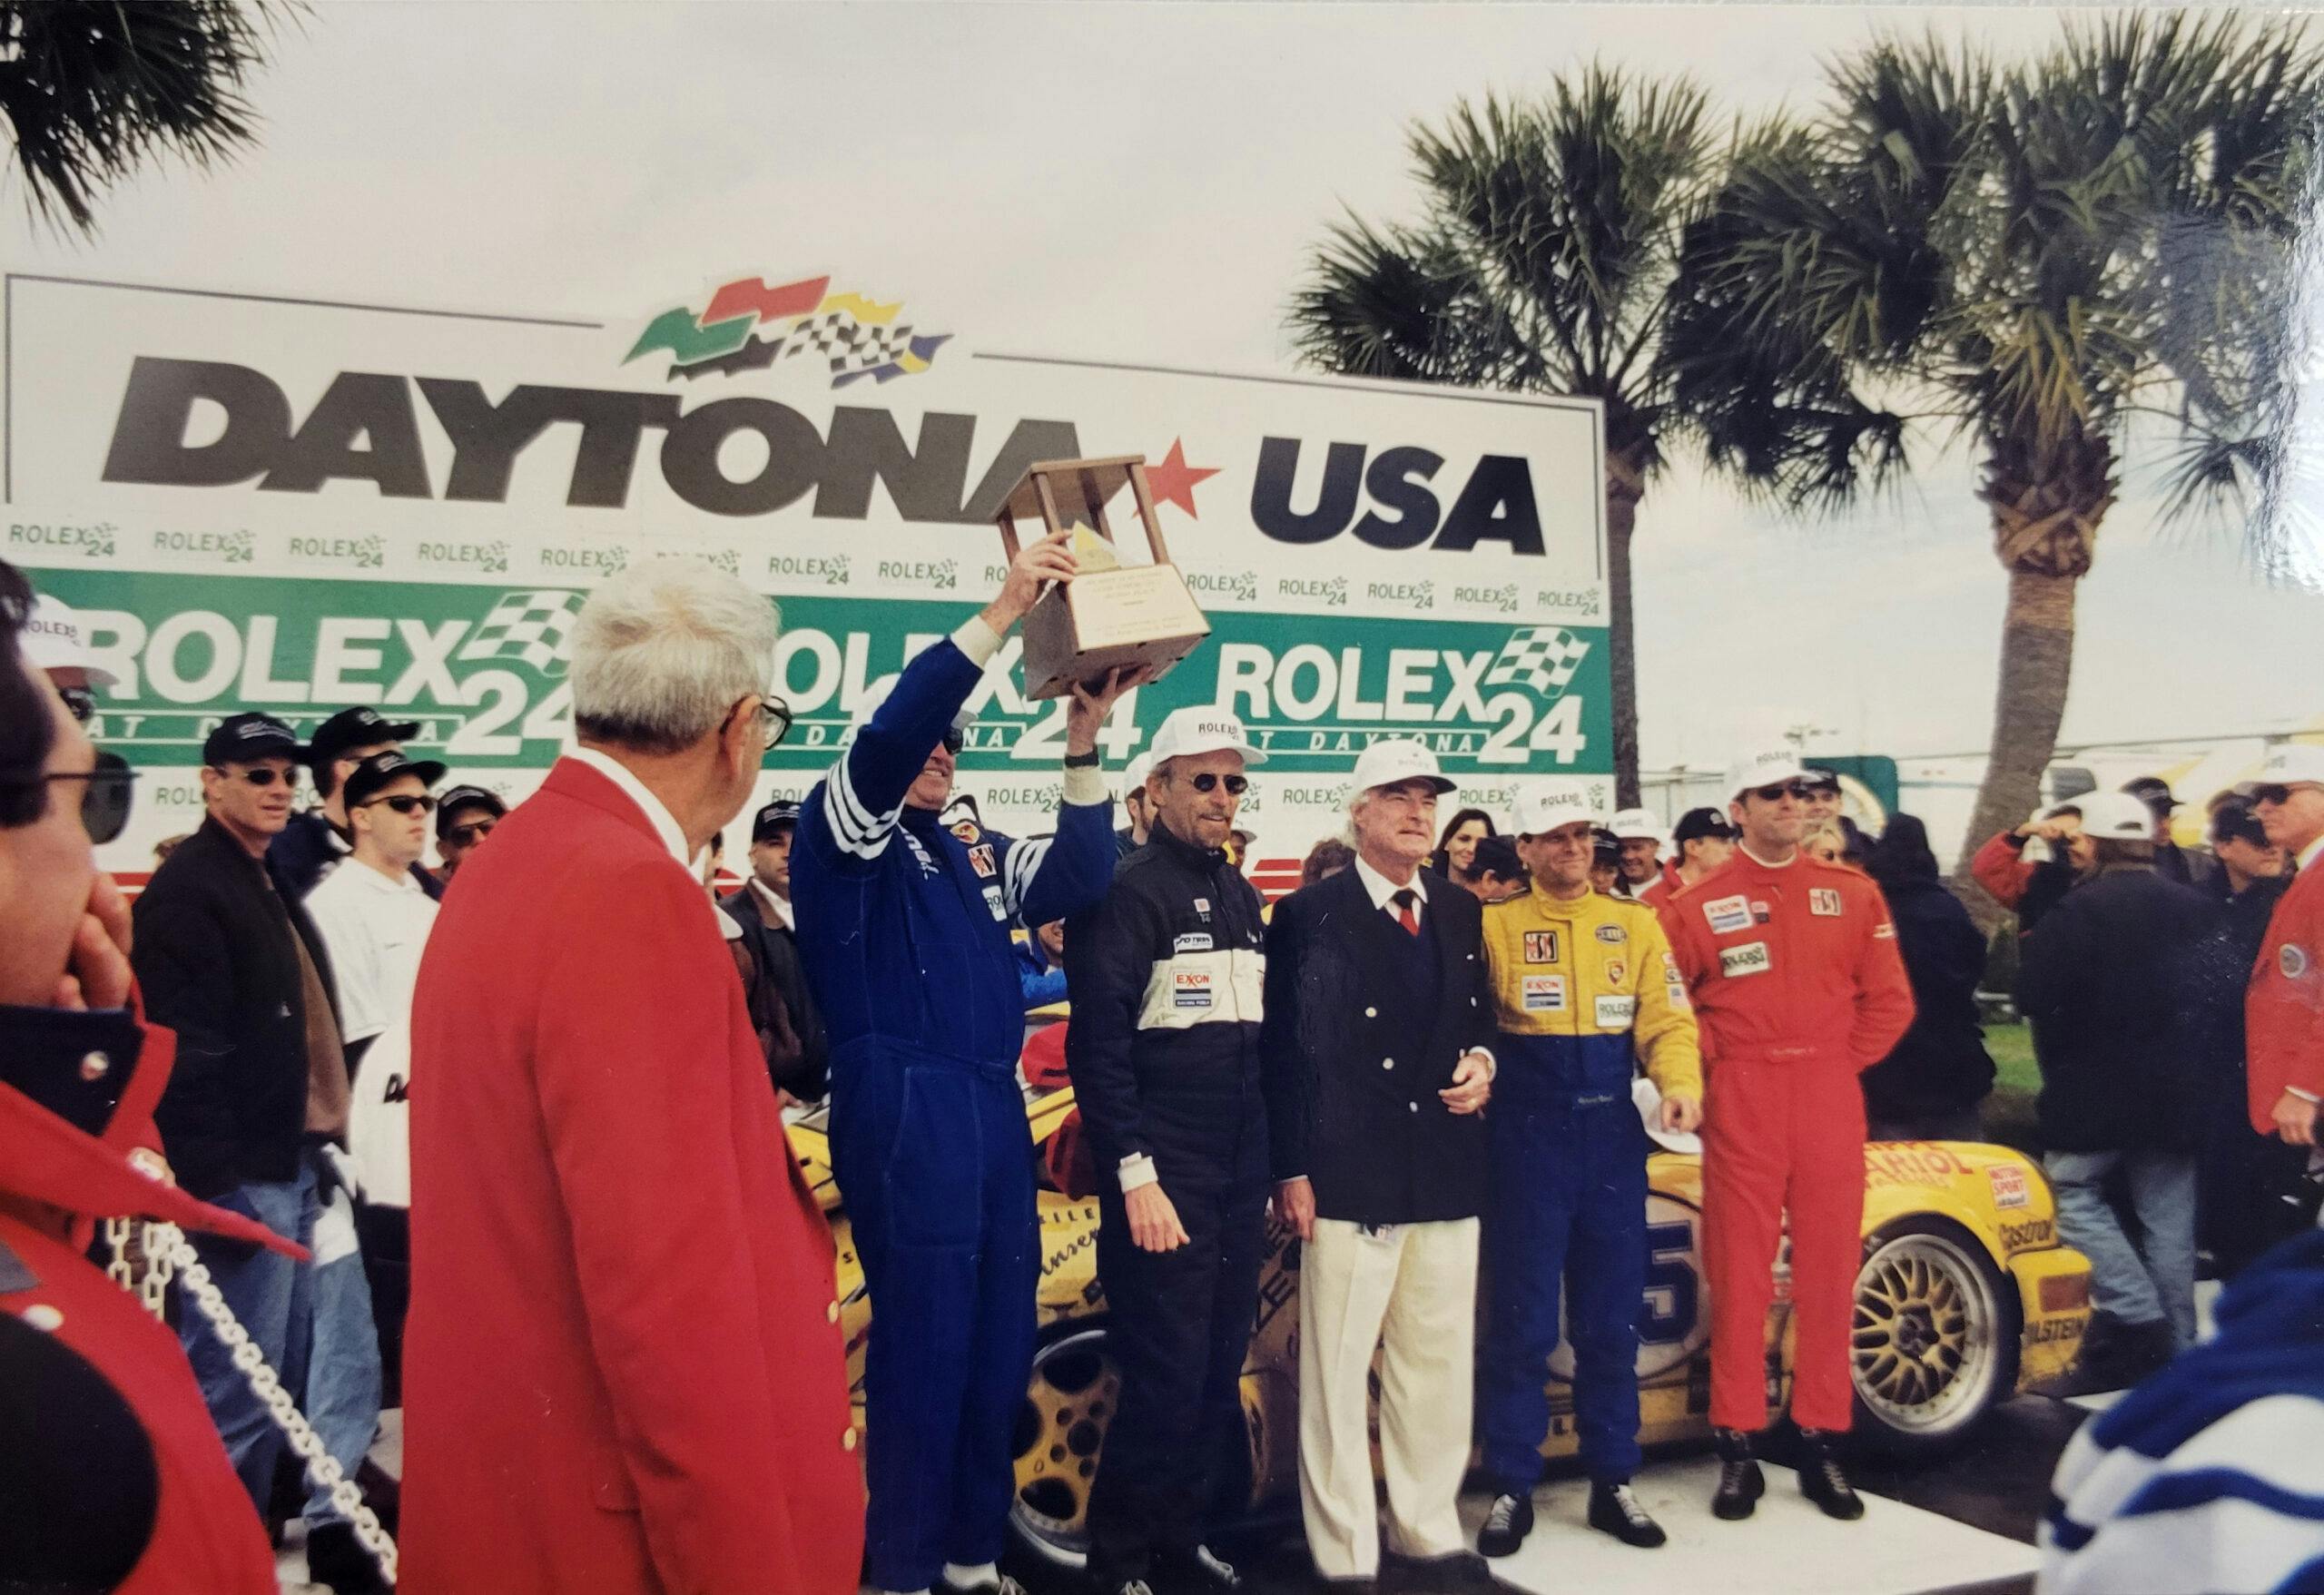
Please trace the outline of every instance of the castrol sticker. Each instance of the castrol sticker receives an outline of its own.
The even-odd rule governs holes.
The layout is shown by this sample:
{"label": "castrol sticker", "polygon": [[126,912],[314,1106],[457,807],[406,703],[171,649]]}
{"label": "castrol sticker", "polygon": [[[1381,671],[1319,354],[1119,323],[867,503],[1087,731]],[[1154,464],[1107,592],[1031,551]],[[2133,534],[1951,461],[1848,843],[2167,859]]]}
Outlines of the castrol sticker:
{"label": "castrol sticker", "polygon": [[1748,929],[1752,921],[1749,903],[1746,898],[1738,895],[1707,902],[1703,907],[1710,928],[1715,934],[1726,934]]}
{"label": "castrol sticker", "polygon": [[1561,1013],[1567,1009],[1567,980],[1562,975],[1529,975],[1521,977],[1521,997],[1522,1011]]}
{"label": "castrol sticker", "polygon": [[1730,979],[1768,972],[1771,968],[1771,958],[1768,944],[1762,940],[1720,949],[1721,973]]}

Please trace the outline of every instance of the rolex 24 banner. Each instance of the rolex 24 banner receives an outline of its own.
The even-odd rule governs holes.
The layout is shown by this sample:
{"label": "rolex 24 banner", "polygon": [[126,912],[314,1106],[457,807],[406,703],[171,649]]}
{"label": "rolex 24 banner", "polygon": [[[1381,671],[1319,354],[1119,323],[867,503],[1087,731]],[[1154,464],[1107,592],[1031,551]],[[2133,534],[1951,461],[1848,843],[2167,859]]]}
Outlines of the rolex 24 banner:
{"label": "rolex 24 banner", "polygon": [[[517,800],[569,738],[566,636],[589,588],[628,564],[674,554],[704,556],[781,605],[779,682],[798,725],[768,761],[767,793],[798,796],[830,765],[863,691],[989,598],[1003,571],[993,512],[1028,464],[1049,458],[1143,454],[1170,552],[1211,617],[1214,635],[1168,678],[1135,694],[1105,735],[1107,768],[1118,771],[1173,707],[1216,701],[1243,715],[1269,760],[1245,808],[1265,856],[1295,858],[1336,825],[1354,755],[1383,735],[1423,738],[1471,802],[1502,812],[1528,773],[1610,774],[1600,409],[1592,402],[1296,375],[1226,374],[996,350],[882,283],[776,271],[712,283],[620,321],[596,321],[16,275],[6,281],[4,555],[77,608],[116,684],[100,694],[99,739],[145,771],[136,825],[104,861],[136,871],[154,841],[199,822],[199,745],[224,714],[265,709],[303,731],[350,704],[419,723],[419,748]],[[1039,830],[1057,793],[1065,707],[1025,700],[1013,638],[980,688],[960,782],[994,825]]]}

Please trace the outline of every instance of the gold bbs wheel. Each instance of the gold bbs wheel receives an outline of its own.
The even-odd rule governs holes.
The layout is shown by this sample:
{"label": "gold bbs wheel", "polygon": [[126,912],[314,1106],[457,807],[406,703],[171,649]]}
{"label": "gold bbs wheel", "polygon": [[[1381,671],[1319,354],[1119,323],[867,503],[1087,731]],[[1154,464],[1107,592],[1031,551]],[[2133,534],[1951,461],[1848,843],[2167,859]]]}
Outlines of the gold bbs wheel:
{"label": "gold bbs wheel", "polygon": [[1016,1492],[1010,1516],[1011,1528],[1021,1545],[1043,1560],[1059,1566],[1079,1567],[1086,1561],[1088,1503],[1106,1432],[1119,1401],[1120,1376],[1103,1325],[1090,1325],[1062,1334],[1038,1348],[1017,1428],[1015,1457]]}
{"label": "gold bbs wheel", "polygon": [[1915,1218],[1889,1226],[1869,1241],[1854,1295],[1852,1371],[1860,1419],[1869,1437],[1893,1450],[1934,1452],[1956,1440],[2012,1391],[2018,1316],[1999,1269],[1974,1240],[1944,1219]]}

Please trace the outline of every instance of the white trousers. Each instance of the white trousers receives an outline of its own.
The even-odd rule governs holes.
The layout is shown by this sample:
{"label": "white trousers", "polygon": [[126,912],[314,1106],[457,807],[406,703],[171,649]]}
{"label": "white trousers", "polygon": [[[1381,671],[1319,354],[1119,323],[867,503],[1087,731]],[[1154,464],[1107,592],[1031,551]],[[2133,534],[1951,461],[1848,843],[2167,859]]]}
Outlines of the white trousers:
{"label": "white trousers", "polygon": [[1368,1422],[1368,1382],[1375,1349],[1382,1348],[1380,1439],[1388,1506],[1390,1547],[1399,1554],[1424,1559],[1450,1555],[1467,1548],[1456,1504],[1471,1450],[1473,1334],[1480,1227],[1477,1218],[1385,1226],[1370,1233],[1352,1222],[1318,1218],[1302,1255],[1300,1286],[1300,1480],[1305,1528],[1315,1568],[1326,1579],[1370,1579],[1377,1574],[1381,1548]]}

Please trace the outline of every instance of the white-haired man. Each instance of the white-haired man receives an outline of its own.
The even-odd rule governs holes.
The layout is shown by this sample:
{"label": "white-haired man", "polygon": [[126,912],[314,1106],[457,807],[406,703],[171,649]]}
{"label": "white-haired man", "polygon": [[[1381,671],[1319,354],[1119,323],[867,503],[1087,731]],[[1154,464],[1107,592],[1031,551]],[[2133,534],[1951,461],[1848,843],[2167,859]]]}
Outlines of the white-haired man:
{"label": "white-haired man", "polygon": [[864,1582],[882,1591],[1014,1588],[997,1570],[1015,1490],[1014,1433],[1033,1357],[1040,1260],[1033,1163],[1016,1074],[1025,1007],[1009,927],[1038,927],[1097,901],[1115,867],[1110,812],[1094,740],[1118,697],[1143,677],[1128,672],[1075,689],[1068,712],[1062,796],[1053,838],[1018,842],[968,821],[944,825],[966,724],[965,703],[1046,582],[1072,580],[1077,566],[1063,533],[1023,548],[986,608],[912,659],[888,689],[869,695],[849,749],[802,808],[791,862],[799,952],[830,1040],[832,1152],[878,1327],[866,1350],[865,1380],[869,1496]]}
{"label": "white-haired man", "polygon": [[2289,743],[2273,751],[2262,770],[2254,808],[2268,839],[2296,861],[2297,873],[2274,911],[2246,999],[2250,1120],[2255,1129],[2293,1146],[2316,1146],[2319,1097],[2324,1098],[2324,746]]}
{"label": "white-haired man", "polygon": [[1234,1587],[1236,1575],[1203,1546],[1203,1514],[1212,1503],[1213,1465],[1242,1425],[1238,1383],[1253,1321],[1268,1188],[1268,1150],[1258,1044],[1264,1009],[1262,901],[1226,852],[1256,751],[1231,712],[1200,705],[1175,711],[1155,734],[1147,789],[1154,823],[1148,842],[1124,861],[1101,903],[1068,921],[1065,951],[1073,1009],[1066,1056],[1099,1176],[1098,1275],[1108,1302],[1122,1388],[1088,1506],[1091,1577],[1109,1595],[1158,1587],[1177,1592]]}
{"label": "white-haired man", "polygon": [[1379,1427],[1393,1552],[1435,1577],[1485,1579],[1466,1545],[1457,1500],[1469,1453],[1475,1287],[1485,1175],[1492,1024],[1477,899],[1421,868],[1434,843],[1438,797],[1455,788],[1422,742],[1388,738],[1365,748],[1355,767],[1350,814],[1354,866],[1280,901],[1270,921],[1263,1050],[1276,1203],[1301,1239],[1299,1470],[1306,1538],[1317,1571],[1327,1580],[1374,1579],[1382,1554],[1368,1413],[1374,1353],[1383,1351]]}
{"label": "white-haired man", "polygon": [[771,689],[778,622],[772,604],[701,561],[670,559],[631,567],[590,596],[572,632],[569,674],[577,743],[463,869],[422,957],[412,1022],[412,1293],[407,1336],[402,1569],[410,1588],[485,1594],[548,1589],[840,1590],[857,1581],[862,1501],[826,1225],[789,1151],[763,1052],[714,910],[689,863],[745,803],[785,713]]}

